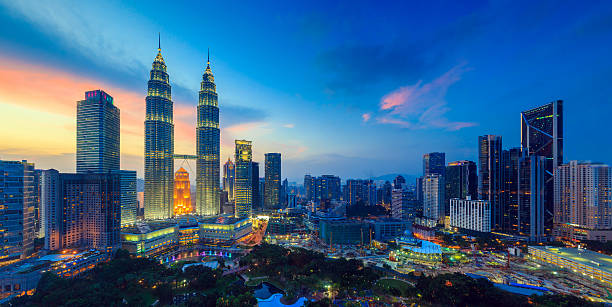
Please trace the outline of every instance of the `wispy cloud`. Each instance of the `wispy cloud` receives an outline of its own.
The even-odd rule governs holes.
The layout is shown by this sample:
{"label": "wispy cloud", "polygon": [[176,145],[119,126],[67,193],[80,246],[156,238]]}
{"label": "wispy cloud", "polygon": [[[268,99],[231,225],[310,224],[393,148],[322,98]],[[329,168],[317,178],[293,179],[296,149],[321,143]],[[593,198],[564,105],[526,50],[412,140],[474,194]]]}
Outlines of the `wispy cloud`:
{"label": "wispy cloud", "polygon": [[364,113],[363,115],[362,113],[362,118],[363,122],[368,122],[371,118],[371,113]]}
{"label": "wispy cloud", "polygon": [[[450,109],[446,100],[446,95],[450,86],[462,79],[462,74],[469,70],[464,63],[454,67],[439,77],[428,83],[424,83],[421,79],[413,85],[403,86],[385,95],[381,100],[379,105],[380,109],[376,119],[378,123],[396,125],[404,128],[413,129],[437,129],[456,130],[477,125],[473,122],[453,121],[449,120],[446,116]],[[369,120],[370,116],[365,117],[367,113],[362,115],[364,121]]]}
{"label": "wispy cloud", "polygon": [[288,128],[293,128],[296,126],[292,123],[288,123],[288,124],[283,125],[283,127]]}

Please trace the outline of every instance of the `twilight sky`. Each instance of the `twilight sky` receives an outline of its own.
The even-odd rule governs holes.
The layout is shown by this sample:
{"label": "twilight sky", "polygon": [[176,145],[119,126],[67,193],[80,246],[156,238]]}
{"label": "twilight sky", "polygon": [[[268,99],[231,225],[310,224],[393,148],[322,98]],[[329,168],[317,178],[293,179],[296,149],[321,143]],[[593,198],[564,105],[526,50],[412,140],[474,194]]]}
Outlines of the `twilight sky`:
{"label": "twilight sky", "polygon": [[343,179],[376,176],[391,173],[420,174],[422,154],[433,151],[447,152],[447,161],[463,159],[477,160],[477,135],[500,134],[505,147],[520,146],[520,111],[558,99],[565,100],[565,159],[612,162],[609,116],[612,111],[612,59],[612,1],[536,1],[422,1],[415,3],[296,1],[263,2],[227,1],[192,3],[185,1],[135,1],[131,5],[115,1],[0,1],[0,159],[34,161],[37,168],[75,169],[76,101],[83,99],[85,90],[102,89],[112,95],[121,111],[121,168],[137,170],[142,178],[144,143],[143,130],[146,84],[157,47],[157,33],[161,31],[162,53],[168,67],[175,108],[175,153],[194,153],[197,94],[205,66],[207,46],[211,48],[211,65],[216,81],[221,114],[222,162],[233,155],[233,139],[248,139],[254,142],[254,161],[263,161],[264,152],[282,152],[284,177],[300,182],[305,174],[337,174]]}

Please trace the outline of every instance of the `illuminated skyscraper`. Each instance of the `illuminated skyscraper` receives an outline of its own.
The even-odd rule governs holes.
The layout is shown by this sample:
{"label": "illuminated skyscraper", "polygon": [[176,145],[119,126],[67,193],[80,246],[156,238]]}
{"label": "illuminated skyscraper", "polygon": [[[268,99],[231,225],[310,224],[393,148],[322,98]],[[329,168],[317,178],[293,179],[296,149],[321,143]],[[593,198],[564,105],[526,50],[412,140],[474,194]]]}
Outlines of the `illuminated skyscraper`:
{"label": "illuminated skyscraper", "polygon": [[228,161],[224,164],[223,175],[223,190],[228,193],[228,198],[229,202],[233,202],[234,200],[234,188],[235,170],[235,166],[229,157]]}
{"label": "illuminated skyscraper", "polygon": [[263,208],[262,204],[263,202],[262,198],[263,192],[264,191],[259,189],[260,184],[259,179],[259,163],[257,162],[251,162],[252,170],[251,174],[252,178],[252,205],[253,209],[257,210],[261,210]]}
{"label": "illuminated skyscraper", "polygon": [[559,166],[554,173],[555,196],[554,200],[555,206],[555,224],[570,224],[591,230],[597,230],[612,229],[612,169],[606,164],[574,161],[570,161],[569,163]]}
{"label": "illuminated skyscraper", "polygon": [[272,209],[277,208],[280,204],[281,175],[281,153],[265,153],[265,180],[264,201],[264,205],[265,209]]}
{"label": "illuminated skyscraper", "polygon": [[431,152],[433,153],[423,154],[423,176],[431,174],[439,174],[443,176],[445,175],[445,153],[441,152]]}
{"label": "illuminated skyscraper", "polygon": [[195,210],[197,214],[204,215],[216,215],[220,213],[220,194],[219,190],[220,174],[220,141],[219,118],[218,97],[216,91],[216,87],[208,58],[206,67],[201,84],[197,112],[197,121],[196,136],[197,140],[196,149],[197,158],[196,173],[196,205]]}
{"label": "illuminated skyscraper", "polygon": [[113,103],[113,97],[101,90],[94,90],[85,93],[85,100],[77,101],[77,126],[76,167],[77,173],[84,173],[88,172],[101,173],[113,170],[119,170],[120,164],[120,111]]}
{"label": "illuminated skyscraper", "polygon": [[161,49],[159,46],[158,53],[153,62],[148,83],[148,91],[146,99],[145,138],[145,160],[144,171],[145,175],[144,190],[144,212],[145,219],[163,219],[171,217],[173,213],[173,193],[174,185],[173,181],[174,171],[174,135],[173,112],[173,103],[171,99],[171,87],[169,83],[169,77],[166,71],[167,68],[161,53]]}
{"label": "illuminated skyscraper", "polygon": [[189,173],[185,169],[181,167],[175,174],[174,183],[174,215],[177,216],[192,213],[191,198],[191,191],[190,186]]}
{"label": "illuminated skyscraper", "polygon": [[235,206],[234,215],[237,217],[250,217],[252,214],[252,152],[251,141],[241,140],[236,140],[235,143],[235,193]]}
{"label": "illuminated skyscraper", "polygon": [[451,162],[446,166],[445,185],[446,186],[444,207],[445,206],[445,215],[450,215],[450,201],[452,198],[467,199],[468,195],[472,199],[478,199],[478,190],[477,169],[476,162],[464,160],[460,161]]}
{"label": "illuminated skyscraper", "polygon": [[49,201],[45,206],[47,221],[45,240],[45,249],[56,250],[67,248],[93,248],[110,251],[121,246],[120,237],[121,202],[121,175],[116,172],[101,174],[92,173],[78,174],[69,174],[59,173],[54,170],[50,170],[46,175],[49,181],[44,184],[43,198]]}
{"label": "illuminated skyscraper", "polygon": [[0,215],[1,219],[0,226],[0,265],[7,264],[14,261],[25,258],[30,255],[34,248],[35,230],[35,219],[34,212],[35,208],[34,173],[34,164],[26,161],[4,161],[0,160]]}
{"label": "illuminated skyscraper", "polygon": [[120,186],[121,213],[120,216],[121,221],[120,226],[126,226],[133,225],[136,221],[137,212],[138,208],[137,195],[137,172],[128,170],[121,170],[113,172],[119,174]]}
{"label": "illuminated skyscraper", "polygon": [[491,208],[491,229],[494,231],[503,231],[504,214],[505,210],[502,194],[504,185],[503,178],[502,149],[502,137],[494,135],[485,135],[478,137],[479,154],[478,187],[480,199],[489,201]]}
{"label": "illuminated skyscraper", "polygon": [[545,227],[545,187],[546,177],[545,170],[546,158],[542,156],[534,155],[521,158],[519,162],[518,172],[519,176],[518,181],[518,228],[519,234],[528,236],[530,241],[540,242],[546,234]]}
{"label": "illuminated skyscraper", "polygon": [[445,215],[444,196],[445,192],[444,177],[439,174],[430,174],[423,177],[423,215],[428,218],[434,220],[439,220],[443,219]]}
{"label": "illuminated skyscraper", "polygon": [[550,233],[553,227],[554,213],[554,184],[553,173],[555,169],[563,163],[563,101],[559,100],[525,111],[521,112],[521,146],[523,155],[528,156],[536,155],[545,157],[544,168],[545,172],[544,217],[544,225],[546,233]]}

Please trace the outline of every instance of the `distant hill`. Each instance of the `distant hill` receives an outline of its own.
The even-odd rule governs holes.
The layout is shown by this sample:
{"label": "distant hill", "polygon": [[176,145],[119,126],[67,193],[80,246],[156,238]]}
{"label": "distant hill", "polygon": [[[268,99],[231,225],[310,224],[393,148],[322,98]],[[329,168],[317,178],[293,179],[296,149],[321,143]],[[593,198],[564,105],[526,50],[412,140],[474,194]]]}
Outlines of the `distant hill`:
{"label": "distant hill", "polygon": [[377,181],[382,181],[380,182],[388,181],[392,183],[395,178],[399,175],[401,175],[405,178],[407,183],[410,184],[414,184],[414,181],[415,183],[417,177],[413,175],[402,174],[396,173],[392,173],[394,174],[386,174],[371,178],[372,180]]}

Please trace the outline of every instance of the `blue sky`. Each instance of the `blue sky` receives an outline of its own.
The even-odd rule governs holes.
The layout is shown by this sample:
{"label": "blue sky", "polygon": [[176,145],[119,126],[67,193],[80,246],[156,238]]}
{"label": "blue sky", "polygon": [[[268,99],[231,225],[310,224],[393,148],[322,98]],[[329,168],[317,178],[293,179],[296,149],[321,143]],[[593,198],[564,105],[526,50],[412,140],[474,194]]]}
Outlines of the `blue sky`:
{"label": "blue sky", "polygon": [[[122,168],[142,170],[142,127],[146,82],[157,45],[157,33],[161,31],[163,55],[167,63],[177,112],[176,152],[191,153],[195,149],[195,105],[208,46],[219,95],[222,132],[222,162],[233,154],[233,139],[253,139],[256,161],[263,161],[264,152],[283,153],[283,176],[299,182],[304,174],[339,174],[343,179],[376,176],[389,173],[420,174],[422,154],[433,151],[447,152],[447,161],[477,158],[477,135],[502,134],[504,147],[519,146],[520,131],[519,112],[560,98],[565,101],[565,158],[609,162],[612,151],[608,121],[611,92],[612,2],[543,1],[539,2],[506,1],[348,2],[219,2],[155,1],[124,3],[116,1],[97,3],[86,1],[0,1],[0,61],[12,68],[1,71],[6,79],[38,79],[22,94],[12,87],[0,87],[0,111],[8,118],[27,117],[31,110],[47,110],[57,127],[8,120],[4,122],[0,157],[14,159],[26,158],[45,168],[53,167],[68,171],[74,169],[74,140],[58,136],[73,134],[71,106],[83,96],[84,87],[98,85],[115,97],[122,114]],[[42,85],[47,75],[61,75],[63,80],[52,83],[65,88],[64,97],[51,96],[56,90]],[[47,104],[66,101],[68,107],[57,111]],[[57,144],[35,141],[37,137],[53,140],[57,135]],[[8,136],[24,134],[22,138]]]}

